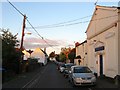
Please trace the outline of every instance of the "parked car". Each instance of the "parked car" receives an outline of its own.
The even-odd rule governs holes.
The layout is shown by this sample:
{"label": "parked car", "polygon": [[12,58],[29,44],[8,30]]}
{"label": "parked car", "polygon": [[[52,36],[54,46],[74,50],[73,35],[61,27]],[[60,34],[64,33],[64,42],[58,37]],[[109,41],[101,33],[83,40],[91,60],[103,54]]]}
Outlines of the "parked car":
{"label": "parked car", "polygon": [[60,65],[59,70],[62,74],[65,69],[65,64],[64,63]]}
{"label": "parked car", "polygon": [[88,67],[84,66],[72,66],[71,69],[71,71],[69,71],[69,80],[73,85],[74,86],[81,86],[92,85],[96,85],[96,78],[94,74]]}
{"label": "parked car", "polygon": [[52,61],[57,65],[58,65],[58,61]]}
{"label": "parked car", "polygon": [[69,63],[65,64],[64,68],[65,66],[63,73],[66,78],[68,77],[69,71],[70,71],[72,66],[74,66],[74,64],[72,63]]}
{"label": "parked car", "polygon": [[2,67],[0,67],[0,72],[6,72],[6,69]]}
{"label": "parked car", "polygon": [[58,70],[60,70],[60,66],[64,64],[63,62],[58,62],[57,67]]}

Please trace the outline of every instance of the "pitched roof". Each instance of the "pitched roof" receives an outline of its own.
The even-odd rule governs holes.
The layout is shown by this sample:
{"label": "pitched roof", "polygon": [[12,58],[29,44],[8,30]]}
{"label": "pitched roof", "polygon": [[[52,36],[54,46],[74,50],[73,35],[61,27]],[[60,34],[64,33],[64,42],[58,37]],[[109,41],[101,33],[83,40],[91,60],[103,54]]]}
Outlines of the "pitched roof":
{"label": "pitched roof", "polygon": [[46,55],[44,56],[48,56],[46,52],[40,48],[40,50]]}
{"label": "pitched roof", "polygon": [[102,8],[119,8],[116,6],[104,6],[96,5],[97,8],[101,7]]}
{"label": "pitched roof", "polygon": [[76,47],[77,47],[85,43],[87,43],[87,40],[83,41],[83,42],[78,44]]}
{"label": "pitched roof", "polygon": [[118,9],[120,9],[120,7],[110,6],[104,6],[96,5],[95,10],[92,17],[90,21],[87,29],[85,33],[87,32],[93,19],[94,15],[96,15],[96,11],[99,9],[105,10],[109,10],[116,11]]}

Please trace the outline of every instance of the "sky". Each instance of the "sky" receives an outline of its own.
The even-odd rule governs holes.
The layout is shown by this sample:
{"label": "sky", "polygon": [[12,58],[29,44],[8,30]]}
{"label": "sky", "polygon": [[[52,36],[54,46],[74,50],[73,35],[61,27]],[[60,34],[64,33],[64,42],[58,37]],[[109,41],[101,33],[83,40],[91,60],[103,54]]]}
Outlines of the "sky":
{"label": "sky", "polygon": [[[24,40],[24,47],[27,49],[33,49],[38,47],[42,48],[47,47],[47,52],[48,54],[53,51],[54,51],[59,54],[61,47],[74,47],[75,42],[80,42],[80,43],[86,40],[86,36],[85,32],[88,26],[89,22],[84,22],[86,21],[90,21],[91,18],[95,8],[95,4],[93,4],[97,1],[97,5],[108,6],[118,6],[118,2],[117,1],[113,2],[103,2],[99,0],[94,0],[90,1],[92,2],[68,2],[33,2],[35,1],[30,2],[26,1],[27,2],[12,2],[13,5],[21,12],[27,16],[27,18],[35,28],[35,29],[36,30],[32,29],[28,22],[26,20],[26,26]],[[1,8],[0,9],[0,13],[3,13],[0,15],[2,23],[1,25],[0,23],[0,27],[5,29],[9,29],[10,32],[14,35],[18,33],[17,37],[20,41],[21,39],[23,16],[18,13],[8,2],[4,0],[6,2],[2,2],[2,4],[0,4]],[[30,35],[26,34],[29,32],[33,33]],[[43,37],[45,41],[42,40],[40,36],[42,36]],[[37,31],[38,33],[35,32],[35,30]],[[39,36],[38,34],[39,32]],[[47,45],[46,43],[47,41]]]}

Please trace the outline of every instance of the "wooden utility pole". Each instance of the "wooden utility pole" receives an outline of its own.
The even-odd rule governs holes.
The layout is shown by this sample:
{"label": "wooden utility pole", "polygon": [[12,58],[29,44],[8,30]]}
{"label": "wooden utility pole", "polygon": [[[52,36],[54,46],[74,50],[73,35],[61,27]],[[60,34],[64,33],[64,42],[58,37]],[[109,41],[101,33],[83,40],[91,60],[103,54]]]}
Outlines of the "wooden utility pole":
{"label": "wooden utility pole", "polygon": [[[22,36],[21,41],[20,50],[23,51],[23,45],[24,35],[25,27],[26,15],[24,15],[23,21],[22,32]],[[23,53],[19,62],[19,73],[23,72],[23,66],[22,63],[24,54],[23,56]]]}
{"label": "wooden utility pole", "polygon": [[24,37],[25,33],[24,35],[25,27],[26,16],[25,14],[23,20],[22,33],[21,44],[20,49],[23,50],[23,43]]}

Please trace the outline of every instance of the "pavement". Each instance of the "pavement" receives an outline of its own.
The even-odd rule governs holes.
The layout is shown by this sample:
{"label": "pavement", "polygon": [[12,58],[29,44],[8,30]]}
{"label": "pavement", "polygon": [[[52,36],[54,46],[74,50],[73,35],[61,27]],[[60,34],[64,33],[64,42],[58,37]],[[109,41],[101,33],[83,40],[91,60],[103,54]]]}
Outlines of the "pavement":
{"label": "pavement", "polygon": [[97,80],[97,84],[99,84],[95,87],[100,88],[120,88],[120,84],[119,86],[115,84],[115,83],[114,79],[107,77],[103,76],[105,77],[98,77]]}
{"label": "pavement", "polygon": [[45,67],[40,67],[38,68],[33,71],[29,72],[25,72],[21,74],[20,74],[13,79],[9,81],[2,84],[2,88],[22,88],[25,84],[26,86],[26,82],[27,84],[32,78],[36,76],[37,73],[41,72],[41,70]]}
{"label": "pavement", "polygon": [[[49,71],[52,70],[51,72],[54,72],[54,69],[50,69],[50,66],[46,66],[50,64],[49,63],[45,66],[41,67],[37,69],[32,72],[29,72],[18,75],[17,78],[14,79],[10,81],[3,84],[2,83],[2,87],[3,89],[1,90],[4,90],[6,88],[20,88],[24,87],[27,83],[31,81],[31,79],[32,79],[39,73],[43,72],[46,67],[49,67],[48,71],[49,69]],[[113,81],[112,79],[105,77],[98,77],[97,80],[97,85],[91,89],[100,88],[119,88],[120,90],[120,86],[115,85],[114,79]],[[62,82],[64,83],[68,83],[66,81],[64,82],[62,80],[63,79],[64,79],[64,77],[62,78],[62,75],[61,77],[62,73],[61,75],[59,75],[62,79],[61,78],[61,83]],[[52,78],[49,78],[47,79],[53,81]],[[52,73],[49,75],[54,76]],[[59,77],[57,76],[56,76],[57,78]],[[41,77],[43,77],[42,75]],[[43,86],[42,88],[44,88]],[[68,88],[70,88],[69,86]],[[60,83],[59,84],[60,86]]]}

